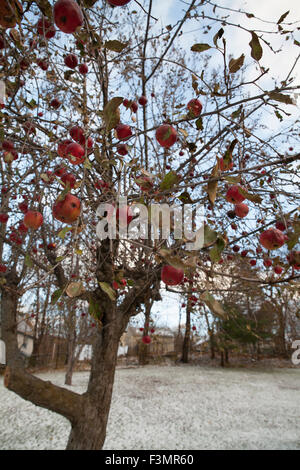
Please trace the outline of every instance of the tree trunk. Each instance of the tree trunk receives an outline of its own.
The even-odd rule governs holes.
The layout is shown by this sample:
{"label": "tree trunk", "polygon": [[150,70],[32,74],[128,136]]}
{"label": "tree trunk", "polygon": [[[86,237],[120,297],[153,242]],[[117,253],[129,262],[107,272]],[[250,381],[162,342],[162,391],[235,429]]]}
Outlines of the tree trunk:
{"label": "tree trunk", "polygon": [[184,363],[188,363],[189,361],[190,340],[191,330],[191,314],[190,301],[187,302],[186,315],[186,324],[182,353],[182,362]]}
{"label": "tree trunk", "polygon": [[18,298],[16,293],[18,282],[16,275],[14,273],[10,273],[7,277],[7,284],[2,288],[1,301],[1,336],[5,343],[6,349],[6,364],[10,366],[22,367],[24,363],[19,350],[17,340],[17,314]]}
{"label": "tree trunk", "polygon": [[229,353],[228,349],[225,349],[225,363],[228,364],[229,364]]}
{"label": "tree trunk", "polygon": [[282,311],[280,309],[278,312],[278,320],[279,326],[277,336],[277,350],[279,355],[286,358],[288,354],[287,353],[285,334],[285,332],[286,328],[284,315]]}
{"label": "tree trunk", "polygon": [[221,351],[220,363],[221,367],[225,367],[224,358],[224,353],[225,352]]}
{"label": "tree trunk", "polygon": [[75,364],[75,332],[74,330],[71,334],[71,338],[69,338],[68,347],[68,355],[67,368],[65,376],[65,385],[69,385],[70,386],[72,385],[72,381],[73,371]]}
{"label": "tree trunk", "polygon": [[108,325],[98,332],[94,350],[91,374],[87,393],[86,393],[84,406],[81,411],[79,416],[73,424],[68,443],[67,450],[101,450],[103,446],[106,436],[106,430],[111,402],[114,380],[119,340],[122,332],[119,332],[115,324]]}
{"label": "tree trunk", "polygon": [[214,339],[214,335],[212,331],[211,330],[211,334],[209,335],[210,351],[212,361],[214,358],[215,360],[215,354]]}
{"label": "tree trunk", "polygon": [[[141,342],[139,349],[139,365],[145,365],[149,363],[148,357],[149,345],[142,343]],[[151,309],[153,302],[147,301],[145,305],[145,314],[144,329],[143,334],[144,336],[148,335],[149,331],[149,323],[150,319]]]}

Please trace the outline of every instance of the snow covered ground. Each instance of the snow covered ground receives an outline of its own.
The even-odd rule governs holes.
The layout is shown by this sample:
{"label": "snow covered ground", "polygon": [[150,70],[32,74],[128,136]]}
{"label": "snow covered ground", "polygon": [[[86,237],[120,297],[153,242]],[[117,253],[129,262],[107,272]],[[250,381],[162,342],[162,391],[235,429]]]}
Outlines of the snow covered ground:
{"label": "snow covered ground", "polygon": [[[149,366],[142,368],[117,370],[114,393],[105,446],[106,449],[190,450],[197,449],[300,449],[300,369],[278,369],[264,372],[255,370],[207,368],[181,365],[160,367]],[[58,415],[30,404],[4,388],[2,378],[0,378],[0,449],[64,449],[70,428],[68,421]],[[74,375],[74,386],[70,388],[81,393],[85,391],[89,373],[79,372]],[[44,379],[63,385],[64,375],[60,372],[39,375]]]}

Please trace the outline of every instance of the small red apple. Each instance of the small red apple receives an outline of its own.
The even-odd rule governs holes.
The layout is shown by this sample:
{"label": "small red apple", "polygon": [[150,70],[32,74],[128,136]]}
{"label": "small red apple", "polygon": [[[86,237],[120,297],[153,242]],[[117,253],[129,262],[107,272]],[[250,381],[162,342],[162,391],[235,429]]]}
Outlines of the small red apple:
{"label": "small red apple", "polygon": [[27,213],[28,209],[28,204],[24,201],[20,203],[19,204],[18,206],[21,211],[25,214]]}
{"label": "small red apple", "polygon": [[177,141],[177,132],[175,128],[168,124],[164,124],[160,126],[159,126],[156,131],[156,138],[158,142],[162,147],[169,148]]}
{"label": "small red apple", "polygon": [[37,26],[37,31],[39,35],[44,36],[48,39],[50,39],[55,36],[56,31],[54,26],[47,18],[43,17],[41,18],[40,18],[36,26]]}
{"label": "small red apple", "polygon": [[53,207],[53,214],[54,218],[62,222],[68,223],[72,223],[79,217],[81,204],[79,199],[75,196],[68,193],[63,200],[57,200]]}
{"label": "small red apple", "polygon": [[5,139],[4,141],[3,139],[2,145],[2,149],[6,151],[10,151],[14,149],[14,143],[10,141]]}
{"label": "small red apple", "polygon": [[41,213],[37,211],[33,211],[29,210],[26,214],[24,218],[24,225],[28,228],[30,228],[36,230],[42,225],[43,221],[43,217]]}
{"label": "small red apple", "polygon": [[145,344],[149,344],[151,343],[151,339],[150,336],[147,335],[142,337],[142,342]]}
{"label": "small red apple", "polygon": [[281,266],[277,265],[274,267],[274,272],[277,274],[281,274],[283,270],[283,268]]}
{"label": "small red apple", "polygon": [[0,222],[3,223],[7,223],[9,217],[8,214],[4,213],[0,213]]}
{"label": "small red apple", "polygon": [[20,222],[18,227],[18,231],[23,234],[26,234],[28,231],[28,227],[23,223],[25,222]]}
{"label": "small red apple", "polygon": [[78,4],[75,0],[59,0],[54,4],[53,13],[54,17],[54,21],[57,27],[63,32],[69,34],[74,33],[83,23],[84,18],[81,10]]}
{"label": "small red apple", "polygon": [[55,109],[58,109],[60,107],[61,103],[57,98],[55,98],[51,100],[50,105],[52,107]]}
{"label": "small red apple", "polygon": [[83,75],[87,74],[88,72],[88,68],[87,64],[83,63],[84,64],[80,64],[79,68],[79,72]]}
{"label": "small red apple", "polygon": [[37,65],[44,71],[48,70],[49,64],[46,60],[40,59],[37,60]]}
{"label": "small red apple", "polygon": [[141,106],[146,106],[147,102],[148,102],[147,98],[145,96],[141,96],[138,101]]}
{"label": "small red apple", "polygon": [[66,151],[69,144],[73,142],[69,139],[66,139],[62,141],[58,144],[58,147],[57,152],[59,156],[63,158],[67,158],[67,151]]}
{"label": "small red apple", "polygon": [[126,144],[118,144],[117,146],[117,150],[118,154],[124,156],[128,154],[128,148]]}
{"label": "small red apple", "polygon": [[202,107],[203,107],[201,103],[198,99],[193,99],[189,101],[187,105],[187,108],[191,117],[195,118],[199,116],[201,116],[200,115],[202,111]]}
{"label": "small red apple", "polygon": [[69,54],[64,58],[64,62],[66,66],[72,69],[74,69],[76,68],[78,64],[78,60],[76,55],[74,54]]}
{"label": "small red apple", "polygon": [[117,136],[118,139],[121,140],[126,140],[132,136],[132,132],[130,127],[129,125],[119,124],[115,129]]}
{"label": "small red apple", "polygon": [[268,250],[272,250],[280,248],[285,242],[285,237],[283,233],[279,230],[274,228],[271,228],[261,233],[259,240],[262,246]]}
{"label": "small red apple", "polygon": [[236,204],[243,202],[245,199],[245,198],[239,191],[239,189],[243,189],[241,187],[237,185],[232,185],[228,190],[226,194],[226,200],[231,203]]}
{"label": "small red apple", "polygon": [[71,189],[74,188],[76,182],[76,178],[72,173],[68,173],[66,172],[62,175],[61,179],[65,186],[69,185],[69,186]]}
{"label": "small red apple", "polygon": [[81,140],[85,138],[84,135],[84,130],[79,126],[74,126],[69,130],[70,135],[76,142],[81,143]]}
{"label": "small red apple", "polygon": [[123,6],[129,3],[132,0],[107,0],[108,3],[113,6]]}
{"label": "small red apple", "polygon": [[82,164],[85,158],[85,151],[83,147],[79,144],[73,142],[68,145],[66,149],[67,157],[70,163],[74,165]]}
{"label": "small red apple", "polygon": [[132,100],[130,107],[132,112],[135,113],[136,113],[138,109],[138,105],[137,102],[133,101]]}
{"label": "small red apple", "polygon": [[235,214],[239,217],[243,218],[246,217],[249,211],[249,208],[247,204],[243,203],[240,203],[235,205]]}
{"label": "small red apple", "polygon": [[178,269],[172,266],[168,265],[167,265],[162,268],[161,274],[161,278],[163,282],[167,285],[172,285],[170,286],[178,285],[183,280],[184,276],[184,272],[182,269]]}
{"label": "small red apple", "polygon": [[265,267],[269,267],[272,266],[272,260],[268,258],[264,260],[263,263]]}
{"label": "small red apple", "polygon": [[0,265],[0,271],[1,273],[5,273],[7,271],[7,267],[5,265],[1,264]]}

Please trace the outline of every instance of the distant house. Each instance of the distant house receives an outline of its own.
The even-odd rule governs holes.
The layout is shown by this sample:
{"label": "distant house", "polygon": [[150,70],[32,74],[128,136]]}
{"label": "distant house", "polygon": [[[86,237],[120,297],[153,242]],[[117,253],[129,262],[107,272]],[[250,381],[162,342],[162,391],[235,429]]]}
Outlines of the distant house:
{"label": "distant house", "polygon": [[[34,343],[34,329],[32,324],[29,319],[25,318],[19,317],[17,327],[17,339],[18,347],[20,351],[25,357],[29,357],[32,355]],[[5,346],[4,341],[0,341],[0,363],[5,365],[6,361]],[[1,336],[1,327],[0,329],[0,338]]]}
{"label": "distant house", "polygon": [[22,354],[29,358],[32,354],[34,345],[34,328],[30,320],[25,318],[19,321],[17,327],[17,336],[18,346]]}

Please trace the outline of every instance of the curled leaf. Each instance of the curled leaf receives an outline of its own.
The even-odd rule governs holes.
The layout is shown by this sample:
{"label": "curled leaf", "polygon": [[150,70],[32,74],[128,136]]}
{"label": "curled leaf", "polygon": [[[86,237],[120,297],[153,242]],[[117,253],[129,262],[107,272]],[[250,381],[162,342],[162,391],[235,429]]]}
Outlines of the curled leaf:
{"label": "curled leaf", "polygon": [[113,97],[105,106],[103,112],[103,117],[106,125],[107,131],[109,131],[116,127],[119,124],[120,120],[120,112],[119,107],[122,102],[123,102],[123,98],[121,97]]}
{"label": "curled leaf", "polygon": [[203,43],[196,43],[198,44],[194,44],[191,48],[191,51],[196,52],[203,52],[210,49],[211,47],[210,45]]}
{"label": "curled leaf", "polygon": [[229,63],[229,72],[231,73],[235,73],[239,70],[240,70],[244,63],[245,55],[243,54],[237,59],[231,59]]}
{"label": "curled leaf", "polygon": [[263,52],[262,48],[259,41],[258,37],[255,32],[251,31],[252,39],[249,44],[251,48],[251,57],[258,61],[262,58]]}

